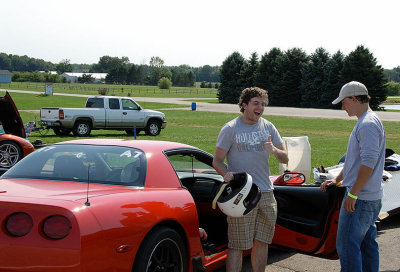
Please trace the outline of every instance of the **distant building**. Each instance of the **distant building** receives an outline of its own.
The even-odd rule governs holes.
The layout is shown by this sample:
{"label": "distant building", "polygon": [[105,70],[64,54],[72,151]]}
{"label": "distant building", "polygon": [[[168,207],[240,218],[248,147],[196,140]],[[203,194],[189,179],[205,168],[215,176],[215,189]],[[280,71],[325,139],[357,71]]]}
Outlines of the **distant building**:
{"label": "distant building", "polygon": [[[54,75],[58,74],[57,73],[56,71],[47,71],[47,73]],[[46,73],[46,71],[39,71],[39,73]]]}
{"label": "distant building", "polygon": [[0,70],[0,83],[11,83],[12,73],[7,70]]}
{"label": "distant building", "polygon": [[79,77],[81,77],[85,74],[86,75],[92,75],[90,76],[94,79],[94,83],[104,83],[107,75],[107,73],[79,73],[69,72],[65,72],[59,76],[64,77],[65,77],[67,81],[73,82],[77,82]]}

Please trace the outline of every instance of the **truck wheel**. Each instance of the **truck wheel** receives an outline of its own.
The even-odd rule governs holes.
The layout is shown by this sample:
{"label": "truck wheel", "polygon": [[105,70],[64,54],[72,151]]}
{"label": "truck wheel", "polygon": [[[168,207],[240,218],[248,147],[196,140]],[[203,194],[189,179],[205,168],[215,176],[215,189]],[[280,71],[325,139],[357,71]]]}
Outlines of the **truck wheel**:
{"label": "truck wheel", "polygon": [[66,136],[70,134],[71,130],[71,129],[60,128],[56,127],[58,128],[53,128],[54,133],[58,136]]}
{"label": "truck wheel", "polygon": [[150,120],[147,125],[145,129],[146,134],[150,136],[158,136],[156,135],[160,134],[161,128],[161,123],[157,120]]}
{"label": "truck wheel", "polygon": [[79,121],[76,121],[74,126],[73,131],[74,136],[76,136],[80,137],[89,136],[91,131],[91,124],[87,121],[81,120],[77,120]]}

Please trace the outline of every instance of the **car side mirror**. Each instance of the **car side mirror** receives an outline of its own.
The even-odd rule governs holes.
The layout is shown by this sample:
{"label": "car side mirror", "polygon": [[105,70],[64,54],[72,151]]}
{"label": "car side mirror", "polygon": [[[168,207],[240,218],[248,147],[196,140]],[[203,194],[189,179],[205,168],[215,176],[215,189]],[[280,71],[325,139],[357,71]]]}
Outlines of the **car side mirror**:
{"label": "car side mirror", "polygon": [[304,174],[296,172],[286,172],[281,175],[274,181],[274,185],[301,185],[305,183],[306,179]]}

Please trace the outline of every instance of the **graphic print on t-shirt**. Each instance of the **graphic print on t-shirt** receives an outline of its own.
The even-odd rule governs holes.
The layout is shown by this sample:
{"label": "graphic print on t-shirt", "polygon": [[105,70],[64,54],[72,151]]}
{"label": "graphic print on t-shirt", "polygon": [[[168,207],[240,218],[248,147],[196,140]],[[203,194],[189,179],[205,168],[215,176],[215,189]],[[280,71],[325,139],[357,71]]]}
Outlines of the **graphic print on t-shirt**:
{"label": "graphic print on t-shirt", "polygon": [[268,139],[269,134],[264,130],[258,130],[260,131],[246,132],[241,132],[236,133],[235,138],[235,139],[238,149],[239,152],[260,151],[264,151],[264,144]]}

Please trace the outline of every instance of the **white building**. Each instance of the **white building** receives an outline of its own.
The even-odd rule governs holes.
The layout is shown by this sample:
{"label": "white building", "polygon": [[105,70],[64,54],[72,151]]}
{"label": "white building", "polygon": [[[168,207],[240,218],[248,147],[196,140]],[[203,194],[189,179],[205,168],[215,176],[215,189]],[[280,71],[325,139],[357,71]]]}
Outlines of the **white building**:
{"label": "white building", "polygon": [[92,75],[90,76],[94,79],[94,83],[104,83],[107,73],[79,73],[69,72],[65,72],[59,76],[64,77],[65,77],[67,81],[73,82],[77,82],[79,77],[81,77],[85,74],[86,75]]}

